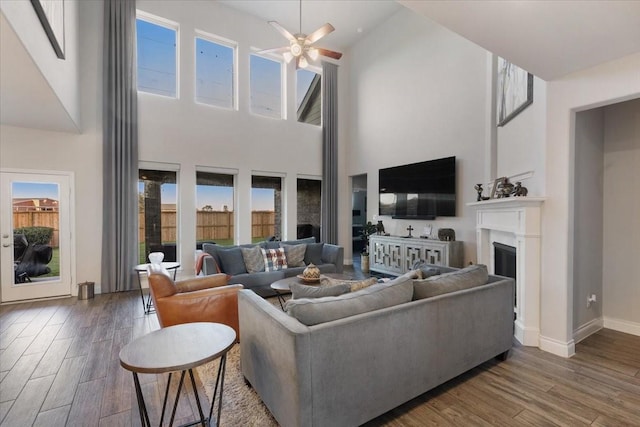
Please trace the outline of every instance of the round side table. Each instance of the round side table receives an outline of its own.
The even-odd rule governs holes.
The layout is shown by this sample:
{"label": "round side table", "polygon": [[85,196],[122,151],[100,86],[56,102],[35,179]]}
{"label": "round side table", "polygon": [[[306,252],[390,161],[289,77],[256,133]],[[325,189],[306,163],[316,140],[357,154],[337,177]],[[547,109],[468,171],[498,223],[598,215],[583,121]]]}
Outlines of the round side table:
{"label": "round side table", "polygon": [[[155,311],[152,307],[152,300],[150,292],[145,303],[144,295],[142,290],[140,273],[147,273],[148,269],[149,263],[135,265],[134,270],[137,275],[138,283],[144,311],[145,314],[149,314]],[[173,270],[173,280],[175,281],[178,267],[179,268],[181,263],[175,262],[162,262],[161,264],[163,268],[169,271]]]}
{"label": "round side table", "polygon": [[[172,326],[158,330],[137,339],[126,345],[120,352],[120,363],[123,368],[132,372],[140,414],[141,424],[146,427],[150,427],[149,418],[138,377],[138,373],[169,373],[164,398],[160,422],[162,426],[173,372],[181,371],[180,381],[177,390],[171,417],[170,426],[173,423],[185,375],[188,370],[194,392],[200,417],[199,423],[206,426],[210,422],[219,386],[220,387],[217,417],[217,426],[220,422],[225,369],[226,369],[226,354],[236,341],[236,332],[230,327],[222,324],[205,322],[199,322]],[[208,418],[205,418],[199,399],[192,369],[220,357],[217,377]]]}

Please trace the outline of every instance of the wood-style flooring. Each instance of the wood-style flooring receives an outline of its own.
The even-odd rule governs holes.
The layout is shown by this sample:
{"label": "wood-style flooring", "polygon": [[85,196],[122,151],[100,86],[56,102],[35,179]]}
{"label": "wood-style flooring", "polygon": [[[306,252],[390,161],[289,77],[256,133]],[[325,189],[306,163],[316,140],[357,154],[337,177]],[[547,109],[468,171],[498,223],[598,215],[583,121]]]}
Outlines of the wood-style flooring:
{"label": "wood-style flooring", "polygon": [[[133,339],[158,328],[155,314],[144,315],[139,292],[99,295],[89,301],[72,298],[0,306],[0,423],[1,427],[46,426],[139,426],[140,422],[131,373],[120,367],[118,355],[121,348]],[[370,422],[367,426],[421,426],[440,425],[535,426],[556,425],[569,426],[590,425],[605,426],[640,425],[640,337],[607,330],[602,330],[577,345],[575,357],[565,359],[528,347],[516,346],[507,362],[490,361]],[[153,426],[158,424],[166,375],[142,375],[141,380]],[[176,426],[196,419],[197,407],[189,385],[187,398],[181,398],[176,417]]]}

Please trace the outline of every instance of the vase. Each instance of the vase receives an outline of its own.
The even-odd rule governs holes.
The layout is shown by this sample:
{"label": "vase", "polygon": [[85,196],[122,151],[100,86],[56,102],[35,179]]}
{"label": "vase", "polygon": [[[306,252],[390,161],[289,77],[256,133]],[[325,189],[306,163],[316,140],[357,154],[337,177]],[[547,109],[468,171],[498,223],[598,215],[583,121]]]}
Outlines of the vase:
{"label": "vase", "polygon": [[367,254],[362,254],[361,257],[361,271],[364,273],[369,273],[370,269],[369,259],[369,255]]}
{"label": "vase", "polygon": [[150,252],[148,256],[149,260],[151,264],[161,264],[164,258],[164,253],[162,252]]}

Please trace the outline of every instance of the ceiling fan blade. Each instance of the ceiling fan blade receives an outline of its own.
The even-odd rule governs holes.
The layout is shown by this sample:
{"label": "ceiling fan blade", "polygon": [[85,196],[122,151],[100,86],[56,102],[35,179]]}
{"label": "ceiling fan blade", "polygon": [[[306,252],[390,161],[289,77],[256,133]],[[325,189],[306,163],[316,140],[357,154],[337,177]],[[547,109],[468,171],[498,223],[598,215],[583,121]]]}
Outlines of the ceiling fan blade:
{"label": "ceiling fan blade", "polygon": [[285,38],[291,42],[295,42],[296,38],[287,30],[278,23],[279,22],[273,21],[269,21],[267,22],[271,25],[282,34]]}
{"label": "ceiling fan blade", "polygon": [[327,23],[322,26],[306,37],[306,40],[308,44],[312,44],[323,37],[334,31],[336,29],[329,23]]}
{"label": "ceiling fan blade", "polygon": [[261,54],[281,54],[290,51],[290,47],[289,46],[286,46],[282,47],[261,50],[254,53]]}
{"label": "ceiling fan blade", "polygon": [[333,51],[328,49],[321,48],[317,48],[319,54],[325,56],[338,60],[342,57],[342,53]]}

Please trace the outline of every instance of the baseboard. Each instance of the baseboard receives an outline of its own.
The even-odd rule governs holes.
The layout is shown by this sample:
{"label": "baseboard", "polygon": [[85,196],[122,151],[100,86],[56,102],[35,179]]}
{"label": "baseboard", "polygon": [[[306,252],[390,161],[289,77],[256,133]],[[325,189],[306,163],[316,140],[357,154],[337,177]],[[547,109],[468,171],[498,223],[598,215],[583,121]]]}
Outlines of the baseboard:
{"label": "baseboard", "polygon": [[539,347],[539,338],[540,334],[538,329],[526,328],[518,319],[514,323],[514,336],[522,345],[527,346]]}
{"label": "baseboard", "polygon": [[561,357],[569,358],[575,354],[575,343],[573,339],[567,342],[563,342],[549,337],[540,336],[540,349],[547,352],[554,354]]}
{"label": "baseboard", "polygon": [[624,320],[607,317],[604,317],[604,328],[611,329],[616,331],[630,334],[640,336],[640,323]]}
{"label": "baseboard", "polygon": [[603,322],[604,324],[603,318],[599,317],[590,321],[576,329],[573,334],[573,340],[575,344],[579,343],[586,338],[600,330],[604,327]]}

